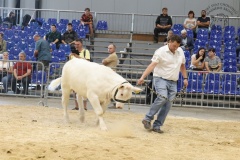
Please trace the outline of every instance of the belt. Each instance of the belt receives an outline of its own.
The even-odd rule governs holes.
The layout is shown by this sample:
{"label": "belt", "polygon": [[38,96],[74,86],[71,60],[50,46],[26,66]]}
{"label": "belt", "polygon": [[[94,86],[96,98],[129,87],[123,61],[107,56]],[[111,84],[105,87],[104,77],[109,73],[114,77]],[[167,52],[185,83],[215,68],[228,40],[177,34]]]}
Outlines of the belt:
{"label": "belt", "polygon": [[158,77],[164,80],[173,82],[177,82],[177,79],[176,81],[172,80],[165,79],[161,77]]}

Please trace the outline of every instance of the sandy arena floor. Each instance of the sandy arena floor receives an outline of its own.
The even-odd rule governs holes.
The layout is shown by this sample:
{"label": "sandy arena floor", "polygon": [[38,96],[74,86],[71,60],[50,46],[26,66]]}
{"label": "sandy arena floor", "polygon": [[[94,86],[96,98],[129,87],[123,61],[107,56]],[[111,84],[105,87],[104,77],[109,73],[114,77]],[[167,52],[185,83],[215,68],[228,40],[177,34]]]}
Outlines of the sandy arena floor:
{"label": "sandy arena floor", "polygon": [[144,113],[123,110],[121,111],[115,111],[109,110],[105,113],[104,117],[109,130],[108,132],[101,131],[96,125],[96,116],[92,109],[87,111],[85,123],[80,123],[78,119],[78,112],[69,110],[70,122],[69,124],[64,123],[63,118],[62,109],[22,105],[8,105],[1,103],[0,106],[0,138],[0,151],[1,159],[5,160],[34,159],[44,159],[55,160],[59,159],[70,160],[137,160],[157,160],[161,159],[172,160],[236,160],[240,155],[240,121],[236,120],[206,120],[194,118],[174,116],[171,114],[167,119],[164,127],[162,127],[164,134],[158,134],[144,130],[141,123]]}

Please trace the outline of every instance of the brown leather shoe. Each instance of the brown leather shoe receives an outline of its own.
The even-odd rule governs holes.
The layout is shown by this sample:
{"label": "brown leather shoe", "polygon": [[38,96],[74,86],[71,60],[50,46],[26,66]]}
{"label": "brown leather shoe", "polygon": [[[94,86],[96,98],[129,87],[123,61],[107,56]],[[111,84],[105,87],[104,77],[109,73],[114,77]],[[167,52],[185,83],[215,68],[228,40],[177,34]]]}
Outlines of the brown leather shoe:
{"label": "brown leather shoe", "polygon": [[79,110],[79,108],[74,108],[71,110]]}

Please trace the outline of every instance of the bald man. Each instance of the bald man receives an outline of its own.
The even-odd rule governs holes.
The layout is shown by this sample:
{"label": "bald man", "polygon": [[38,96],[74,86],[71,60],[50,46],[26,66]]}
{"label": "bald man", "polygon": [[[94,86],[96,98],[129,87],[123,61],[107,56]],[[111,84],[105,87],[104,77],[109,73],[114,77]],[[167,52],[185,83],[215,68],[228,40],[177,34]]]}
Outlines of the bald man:
{"label": "bald man", "polygon": [[116,53],[116,46],[114,44],[110,44],[108,47],[108,51],[109,55],[108,57],[102,60],[102,64],[113,69],[114,71],[117,69],[115,69],[118,63],[118,57]]}

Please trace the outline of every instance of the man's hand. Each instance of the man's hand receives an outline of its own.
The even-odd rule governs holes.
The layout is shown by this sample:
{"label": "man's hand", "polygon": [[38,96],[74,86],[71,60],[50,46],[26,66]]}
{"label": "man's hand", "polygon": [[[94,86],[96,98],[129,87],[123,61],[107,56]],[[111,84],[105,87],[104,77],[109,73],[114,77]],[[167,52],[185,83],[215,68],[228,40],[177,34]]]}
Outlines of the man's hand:
{"label": "man's hand", "polygon": [[183,83],[184,81],[184,86],[187,87],[188,85],[188,81],[189,80],[185,79],[184,79]]}
{"label": "man's hand", "polygon": [[140,85],[144,83],[144,79],[140,78],[137,82],[137,85]]}

